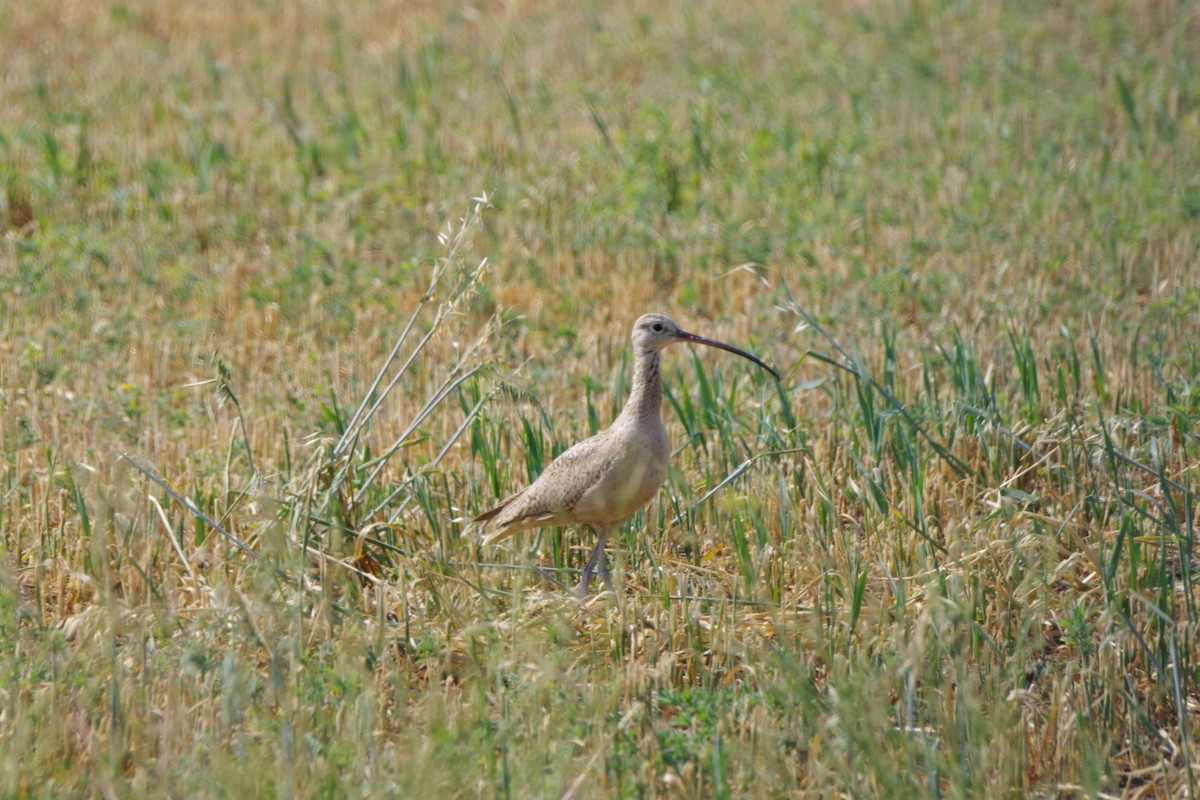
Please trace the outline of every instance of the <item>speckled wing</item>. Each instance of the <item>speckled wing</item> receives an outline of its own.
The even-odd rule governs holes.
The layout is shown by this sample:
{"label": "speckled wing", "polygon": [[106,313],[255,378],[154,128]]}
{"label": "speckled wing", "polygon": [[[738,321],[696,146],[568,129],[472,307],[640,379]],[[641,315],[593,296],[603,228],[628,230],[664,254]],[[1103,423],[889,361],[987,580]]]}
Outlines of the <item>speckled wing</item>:
{"label": "speckled wing", "polygon": [[507,498],[497,506],[475,517],[474,521],[484,523],[483,544],[490,545],[524,529],[570,524],[576,521],[571,513],[581,497],[604,477],[611,468],[610,459],[604,457],[607,430],[573,446],[564,452],[548,466],[533,484]]}

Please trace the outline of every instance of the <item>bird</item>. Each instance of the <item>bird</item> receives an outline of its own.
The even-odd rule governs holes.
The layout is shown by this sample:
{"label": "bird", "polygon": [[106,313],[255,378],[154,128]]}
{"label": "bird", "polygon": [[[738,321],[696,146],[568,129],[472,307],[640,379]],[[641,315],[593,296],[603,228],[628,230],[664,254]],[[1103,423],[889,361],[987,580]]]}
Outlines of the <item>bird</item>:
{"label": "bird", "polygon": [[592,574],[598,569],[603,582],[611,589],[611,574],[604,562],[604,548],[612,532],[653,499],[667,477],[671,448],[662,416],[663,390],[660,353],[674,343],[692,343],[721,349],[748,359],[780,380],[779,374],[760,359],[729,344],[684,331],[676,322],[664,314],[651,313],[640,316],[633,325],[631,336],[634,353],[634,372],[630,396],[610,428],[572,446],[551,462],[534,482],[473,519],[481,526],[483,546],[491,545],[525,529],[577,525],[591,526],[597,531],[597,542],[582,572],[576,594],[586,599]]}

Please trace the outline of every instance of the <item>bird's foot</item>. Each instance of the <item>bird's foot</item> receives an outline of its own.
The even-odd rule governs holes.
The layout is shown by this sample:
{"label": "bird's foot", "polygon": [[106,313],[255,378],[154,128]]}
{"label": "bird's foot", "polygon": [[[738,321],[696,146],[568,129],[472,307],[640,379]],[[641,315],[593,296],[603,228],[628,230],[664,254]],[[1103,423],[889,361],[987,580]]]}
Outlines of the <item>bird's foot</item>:
{"label": "bird's foot", "polygon": [[612,573],[603,559],[599,565],[598,572],[599,576],[609,591],[613,591],[614,587],[613,584]]}
{"label": "bird's foot", "polygon": [[587,599],[591,577],[596,565],[596,558],[590,558],[583,568],[578,586],[575,592],[580,599]]}
{"label": "bird's foot", "polygon": [[577,596],[581,599],[587,599],[589,592],[589,586],[593,570],[603,582],[607,590],[613,591],[614,587],[611,570],[602,562],[597,565],[589,564],[585,566],[579,583],[576,590]]}
{"label": "bird's foot", "polygon": [[611,589],[611,576],[604,560],[604,547],[610,533],[609,528],[601,527],[599,533],[597,543],[583,569],[580,582],[577,591],[578,596],[582,599],[587,597],[590,580],[593,571],[599,568],[599,574],[609,588]]}

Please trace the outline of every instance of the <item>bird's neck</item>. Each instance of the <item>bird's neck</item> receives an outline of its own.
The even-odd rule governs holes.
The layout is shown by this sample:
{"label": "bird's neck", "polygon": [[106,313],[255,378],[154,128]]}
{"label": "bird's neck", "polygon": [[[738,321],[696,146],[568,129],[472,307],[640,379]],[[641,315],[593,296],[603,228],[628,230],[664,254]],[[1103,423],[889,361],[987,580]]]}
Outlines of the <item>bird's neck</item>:
{"label": "bird's neck", "polygon": [[631,394],[620,415],[621,419],[638,420],[650,417],[660,419],[663,394],[659,352],[652,350],[644,350],[636,352]]}

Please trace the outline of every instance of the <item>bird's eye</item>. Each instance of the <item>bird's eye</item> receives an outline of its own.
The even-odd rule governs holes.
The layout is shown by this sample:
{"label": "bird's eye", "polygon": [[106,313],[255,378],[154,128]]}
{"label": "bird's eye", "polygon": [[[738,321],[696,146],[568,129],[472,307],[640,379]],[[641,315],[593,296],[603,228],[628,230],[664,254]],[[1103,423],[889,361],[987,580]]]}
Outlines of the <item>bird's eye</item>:
{"label": "bird's eye", "polygon": [[652,330],[656,332],[663,332],[663,325],[660,323],[656,323],[652,326]]}

